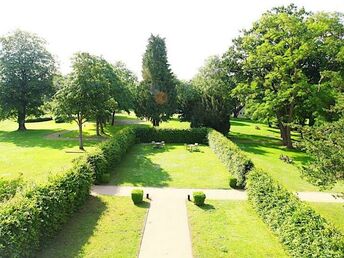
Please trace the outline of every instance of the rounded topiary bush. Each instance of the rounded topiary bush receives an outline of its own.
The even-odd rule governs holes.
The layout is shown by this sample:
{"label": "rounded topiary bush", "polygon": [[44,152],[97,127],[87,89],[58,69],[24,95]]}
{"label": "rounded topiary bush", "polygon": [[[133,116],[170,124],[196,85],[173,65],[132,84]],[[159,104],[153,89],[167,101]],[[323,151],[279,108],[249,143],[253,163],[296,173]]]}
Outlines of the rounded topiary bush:
{"label": "rounded topiary bush", "polygon": [[131,197],[134,203],[134,204],[138,204],[143,202],[143,190],[139,189],[134,189],[133,191],[132,189]]}
{"label": "rounded topiary bush", "polygon": [[202,192],[193,192],[193,196],[194,202],[197,206],[201,206],[204,205],[205,199],[206,199],[206,195]]}
{"label": "rounded topiary bush", "polygon": [[237,183],[238,182],[236,178],[230,178],[229,183],[230,187],[235,189],[238,188]]}

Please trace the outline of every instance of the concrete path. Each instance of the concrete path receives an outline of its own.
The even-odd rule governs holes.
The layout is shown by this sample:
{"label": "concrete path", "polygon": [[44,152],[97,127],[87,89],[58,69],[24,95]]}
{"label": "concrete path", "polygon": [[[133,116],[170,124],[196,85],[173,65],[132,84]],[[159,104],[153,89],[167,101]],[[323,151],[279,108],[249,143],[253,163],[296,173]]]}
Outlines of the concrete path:
{"label": "concrete path", "polygon": [[[247,200],[247,196],[246,192],[242,190],[238,190],[204,189],[190,189],[168,188],[141,187],[122,186],[96,185],[98,186],[93,186],[92,191],[95,194],[115,195],[124,196],[130,196],[132,190],[136,188],[143,189],[145,193],[149,193],[150,195],[159,196],[163,194],[168,194],[172,195],[176,198],[181,200],[185,200],[188,194],[192,195],[192,192],[197,191],[202,191],[207,195],[207,199],[226,200]],[[344,203],[344,199],[336,194],[324,192],[299,192],[295,194],[303,201],[314,202],[325,202]]]}
{"label": "concrete path", "polygon": [[[192,245],[188,223],[186,203],[188,194],[192,195],[192,192],[199,190],[205,192],[207,199],[228,200],[247,200],[247,195],[245,191],[237,190],[201,189],[187,189],[165,188],[140,187],[120,186],[98,186],[92,186],[92,194],[114,195],[121,196],[130,196],[133,189],[138,188],[143,189],[145,194],[149,194],[151,202],[147,218],[140,249],[139,258],[168,257],[192,258]],[[302,201],[319,202],[339,202],[344,203],[344,199],[337,197],[331,193],[315,192],[301,192],[296,194]]]}

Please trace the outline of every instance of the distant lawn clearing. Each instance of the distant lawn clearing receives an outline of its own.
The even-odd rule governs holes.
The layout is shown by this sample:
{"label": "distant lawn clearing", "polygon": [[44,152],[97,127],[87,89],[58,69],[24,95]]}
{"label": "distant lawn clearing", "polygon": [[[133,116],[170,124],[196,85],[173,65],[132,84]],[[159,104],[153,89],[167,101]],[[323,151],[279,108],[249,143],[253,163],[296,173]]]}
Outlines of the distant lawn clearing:
{"label": "distant lawn clearing", "polygon": [[329,222],[330,222],[339,230],[344,234],[344,203],[319,203],[309,202],[308,205],[309,205]]}
{"label": "distant lawn clearing", "polygon": [[43,249],[37,257],[44,258],[48,258],[53,257],[57,258],[88,257],[121,257],[126,258],[137,257],[139,250],[145,216],[148,210],[148,203],[139,206],[135,206],[129,197],[96,196],[91,198],[79,212],[75,213],[55,239],[52,239]]}
{"label": "distant lawn clearing", "polygon": [[114,175],[111,183],[117,185],[147,186],[162,187],[191,188],[230,188],[229,185],[230,174],[208,146],[200,146],[200,152],[190,152],[186,150],[184,145],[172,144],[167,144],[163,149],[155,149],[149,144],[140,144],[133,147],[122,161],[118,167],[114,168]]}
{"label": "distant lawn clearing", "polygon": [[[305,164],[309,159],[306,153],[296,150],[290,150],[283,146],[279,134],[279,129],[274,128],[270,128],[266,125],[243,119],[233,119],[231,122],[231,126],[230,139],[234,141],[252,160],[256,167],[263,169],[265,171],[291,191],[319,191],[319,188],[301,178],[300,167]],[[281,154],[287,155],[294,160],[294,164],[288,164],[281,160],[279,158]],[[326,191],[335,192],[344,192],[344,183],[335,185],[333,189]],[[295,139],[298,139],[297,135],[293,134]]]}
{"label": "distant lawn clearing", "polygon": [[249,258],[268,257],[288,257],[278,240],[253,210],[247,201],[206,201],[206,205],[202,207],[198,207],[191,203],[188,203],[188,212],[192,238],[193,252],[194,256],[202,258],[211,257],[233,257],[240,258],[245,257]]}
{"label": "distant lawn clearing", "polygon": [[[62,130],[68,130],[77,126],[75,124],[63,123],[57,124],[53,121],[34,123],[27,123],[28,130],[23,132],[16,131],[17,127],[17,123],[10,121],[2,121],[0,124],[0,176],[7,178],[17,177],[22,172],[24,180],[33,181],[39,181],[46,180],[49,175],[58,173],[66,169],[71,166],[72,160],[83,154],[77,153],[66,153],[66,151],[78,151],[78,140],[47,139],[45,136],[56,133]],[[98,142],[86,140],[85,145],[86,152],[92,150]]]}

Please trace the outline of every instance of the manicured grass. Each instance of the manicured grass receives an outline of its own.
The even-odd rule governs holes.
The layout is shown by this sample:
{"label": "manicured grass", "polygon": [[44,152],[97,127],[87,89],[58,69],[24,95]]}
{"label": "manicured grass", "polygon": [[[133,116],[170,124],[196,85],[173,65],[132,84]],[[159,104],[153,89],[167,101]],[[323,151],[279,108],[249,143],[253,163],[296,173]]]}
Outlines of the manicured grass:
{"label": "manicured grass", "polygon": [[328,221],[330,222],[344,234],[344,203],[319,203],[309,202],[308,205],[309,205]]}
{"label": "manicured grass", "polygon": [[193,252],[194,256],[202,258],[211,257],[234,257],[238,258],[245,257],[249,258],[266,257],[288,257],[279,241],[262,221],[251,207],[247,201],[220,201],[206,200],[206,205],[201,207],[188,202],[188,212],[192,238]]}
{"label": "manicured grass", "polygon": [[145,217],[148,210],[148,202],[138,206],[134,205],[129,197],[96,196],[98,197],[92,197],[80,211],[74,214],[59,234],[46,245],[37,257],[44,258],[48,258],[52,257],[56,258],[81,257],[121,257],[126,258],[137,257],[141,240]]}
{"label": "manicured grass", "polygon": [[149,144],[140,144],[134,146],[128,153],[124,159],[118,167],[114,168],[113,175],[112,184],[121,185],[147,186],[164,187],[189,188],[229,188],[229,183],[230,175],[222,163],[218,159],[208,146],[200,146],[200,152],[190,152],[186,150],[184,145],[172,144],[167,144],[163,149],[155,149]]}
{"label": "manicured grass", "polygon": [[[233,119],[231,128],[230,137],[252,160],[256,167],[263,169],[287,188],[292,191],[319,191],[319,188],[311,184],[302,178],[301,179],[300,167],[306,164],[310,159],[305,152],[294,150],[290,150],[284,147],[281,142],[278,129],[274,128],[270,128],[266,125],[243,119]],[[294,164],[288,164],[281,160],[279,158],[281,154],[287,155],[294,160]],[[336,192],[344,192],[344,184],[338,184],[329,191]],[[298,135],[294,134],[294,138],[297,139]],[[258,126],[259,130],[255,128]]]}
{"label": "manicured grass", "polygon": [[[51,174],[57,173],[71,166],[72,159],[84,154],[76,153],[66,153],[66,151],[78,151],[78,140],[48,139],[47,136],[54,133],[74,127],[74,124],[65,123],[57,124],[53,121],[34,123],[27,123],[28,130],[24,132],[16,131],[18,125],[11,121],[2,121],[0,124],[0,176],[8,178],[15,177],[22,173],[25,180],[34,181],[38,181],[45,180]],[[87,151],[92,150],[97,142],[93,141],[86,141],[85,146]]]}

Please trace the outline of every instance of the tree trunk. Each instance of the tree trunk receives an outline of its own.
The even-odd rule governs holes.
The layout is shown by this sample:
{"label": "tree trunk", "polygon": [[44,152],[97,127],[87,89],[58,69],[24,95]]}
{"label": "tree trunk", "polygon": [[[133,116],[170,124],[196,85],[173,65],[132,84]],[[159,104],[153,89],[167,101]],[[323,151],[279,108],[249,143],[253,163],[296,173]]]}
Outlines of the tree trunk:
{"label": "tree trunk", "polygon": [[160,122],[159,120],[155,119],[154,120],[153,118],[152,123],[154,127],[158,127]]}
{"label": "tree trunk", "polygon": [[234,118],[238,118],[238,116],[243,107],[243,105],[239,105],[239,106],[234,108],[233,115]]}
{"label": "tree trunk", "polygon": [[100,122],[98,118],[96,120],[96,134],[97,136],[101,136],[100,133]]}
{"label": "tree trunk", "polygon": [[18,130],[20,131],[22,131],[26,130],[25,121],[26,116],[25,109],[24,107],[22,111],[19,111],[17,120],[18,124]]}
{"label": "tree trunk", "polygon": [[291,129],[289,125],[283,125],[283,123],[281,122],[279,122],[280,131],[283,144],[285,146],[288,148],[293,148],[291,136]]}
{"label": "tree trunk", "polygon": [[104,127],[105,123],[100,122],[100,130],[102,134],[105,134],[104,129]]}
{"label": "tree trunk", "polygon": [[79,148],[80,150],[84,150],[83,142],[83,138],[82,129],[83,131],[82,125],[83,127],[82,117],[79,113],[78,115],[78,119],[77,121],[79,129]]}
{"label": "tree trunk", "polygon": [[115,120],[115,110],[114,112],[113,110],[112,115],[111,125],[114,126]]}
{"label": "tree trunk", "polygon": [[309,119],[309,123],[308,124],[309,126],[313,126],[315,124],[315,120],[314,116],[310,116]]}

